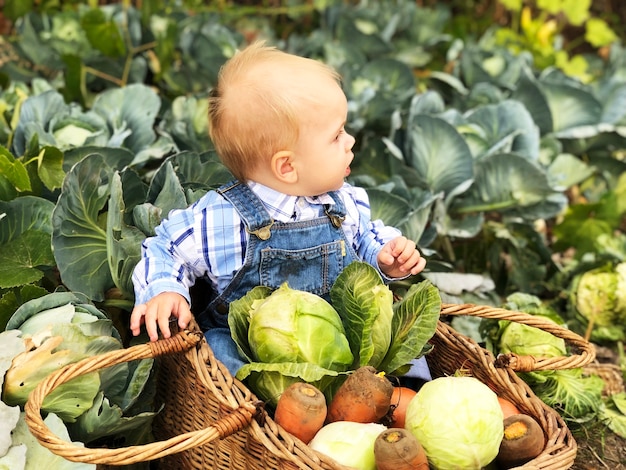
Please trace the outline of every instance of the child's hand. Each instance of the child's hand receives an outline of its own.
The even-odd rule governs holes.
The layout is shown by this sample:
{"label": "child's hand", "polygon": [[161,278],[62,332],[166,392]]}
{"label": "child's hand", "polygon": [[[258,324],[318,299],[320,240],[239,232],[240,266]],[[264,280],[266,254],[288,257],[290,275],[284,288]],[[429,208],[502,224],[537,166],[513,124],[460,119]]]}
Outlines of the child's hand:
{"label": "child's hand", "polygon": [[178,293],[166,292],[154,296],[147,303],[136,305],[133,309],[130,320],[130,326],[133,336],[139,335],[141,325],[145,324],[146,330],[151,341],[156,341],[158,338],[158,330],[160,330],[164,338],[169,338],[171,334],[169,326],[169,321],[171,316],[178,318],[178,324],[180,328],[186,328],[192,317],[189,305],[186,299]]}
{"label": "child's hand", "polygon": [[414,242],[403,236],[400,236],[390,241],[384,245],[377,257],[378,264],[383,273],[391,278],[397,278],[406,276],[410,274],[415,275],[421,272],[424,268],[426,264],[425,258],[422,258]]}

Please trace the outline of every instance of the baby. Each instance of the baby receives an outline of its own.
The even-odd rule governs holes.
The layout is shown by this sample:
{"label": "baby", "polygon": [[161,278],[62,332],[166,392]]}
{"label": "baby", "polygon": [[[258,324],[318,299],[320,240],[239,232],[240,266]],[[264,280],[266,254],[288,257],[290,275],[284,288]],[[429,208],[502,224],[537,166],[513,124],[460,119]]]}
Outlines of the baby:
{"label": "baby", "polygon": [[187,209],[172,211],[156,230],[156,235],[145,240],[142,246],[142,257],[133,274],[137,302],[129,320],[132,334],[137,336],[143,323],[152,342],[158,338],[158,330],[166,338],[170,336],[169,320],[176,317],[179,327],[185,328],[192,318],[190,289],[198,279],[205,279],[214,291],[210,302],[199,310],[196,319],[215,355],[234,374],[243,363],[227,328],[228,303],[241,297],[258,284],[277,289],[285,281],[292,288],[311,292],[328,299],[331,287],[343,268],[355,260],[365,261],[375,267],[387,282],[421,273],[426,262],[414,244],[396,229],[370,219],[370,207],[365,190],[350,185],[343,180],[349,175],[355,140],[345,129],[348,105],[337,73],[321,62],[289,54],[259,42],[239,51],[223,66],[209,101],[209,131],[217,153],[236,179],[207,194]]}

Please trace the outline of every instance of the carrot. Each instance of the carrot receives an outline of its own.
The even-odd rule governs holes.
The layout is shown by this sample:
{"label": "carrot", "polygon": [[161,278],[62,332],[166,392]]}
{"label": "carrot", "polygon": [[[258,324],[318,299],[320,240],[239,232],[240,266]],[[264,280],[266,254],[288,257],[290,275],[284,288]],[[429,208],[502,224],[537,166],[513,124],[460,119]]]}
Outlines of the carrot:
{"label": "carrot", "polygon": [[503,417],[506,418],[512,415],[521,413],[520,411],[515,404],[508,400],[502,397],[498,397],[498,400],[502,409],[503,413]]}
{"label": "carrot", "polygon": [[363,423],[378,422],[389,412],[393,390],[393,384],[383,375],[377,373],[375,368],[371,366],[362,366],[352,373],[339,388],[330,402],[328,408],[327,423],[339,421],[350,421]]}
{"label": "carrot", "polygon": [[287,431],[308,445],[310,441],[324,424],[327,414],[327,407],[325,397],[321,391],[314,386],[310,384],[302,382],[297,382],[288,387],[281,395],[278,400],[274,416],[274,421]]}
{"label": "carrot", "polygon": [[428,470],[429,466],[426,454],[423,448],[414,435],[407,430],[402,428],[390,428],[379,435],[376,440],[374,446],[374,452],[377,470]]}
{"label": "carrot", "polygon": [[416,391],[410,388],[402,386],[396,386],[393,390],[389,412],[389,422],[388,427],[397,428],[405,428],[405,423],[406,411],[409,403],[411,400],[417,393]]}

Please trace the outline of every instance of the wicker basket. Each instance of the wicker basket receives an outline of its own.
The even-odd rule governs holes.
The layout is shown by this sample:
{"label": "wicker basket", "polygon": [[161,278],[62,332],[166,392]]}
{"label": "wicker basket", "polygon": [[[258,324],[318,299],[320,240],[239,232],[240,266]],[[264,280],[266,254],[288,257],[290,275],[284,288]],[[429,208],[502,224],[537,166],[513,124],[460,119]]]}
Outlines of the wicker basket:
{"label": "wicker basket", "polygon": [[[230,375],[226,368],[216,359],[198,329],[192,328],[178,333],[170,338],[92,357],[68,366],[49,376],[35,389],[26,405],[26,421],[31,431],[41,444],[68,460],[105,465],[124,465],[158,459],[158,469],[227,469],[238,470],[269,469],[338,470],[344,468],[329,458],[315,452],[276,424],[248,388]],[[442,305],[441,315],[467,315],[493,319],[510,320],[539,328],[566,340],[572,352],[568,357],[537,358],[508,355],[497,358],[470,339],[458,333],[441,320],[431,341],[434,347],[427,358],[434,377],[449,375],[460,369],[480,380],[500,395],[516,404],[520,410],[534,417],[540,424],[546,436],[546,446],[540,455],[520,468],[527,470],[566,469],[573,465],[577,449],[576,442],[560,415],[537,398],[527,384],[518,378],[515,371],[548,370],[583,367],[594,360],[594,350],[590,343],[572,332],[540,318],[518,312],[484,306]],[[84,448],[60,439],[47,428],[41,417],[41,405],[45,396],[58,386],[77,376],[122,362],[153,357],[158,359],[158,400],[165,405],[155,420],[154,429],[158,442],[119,449]]]}

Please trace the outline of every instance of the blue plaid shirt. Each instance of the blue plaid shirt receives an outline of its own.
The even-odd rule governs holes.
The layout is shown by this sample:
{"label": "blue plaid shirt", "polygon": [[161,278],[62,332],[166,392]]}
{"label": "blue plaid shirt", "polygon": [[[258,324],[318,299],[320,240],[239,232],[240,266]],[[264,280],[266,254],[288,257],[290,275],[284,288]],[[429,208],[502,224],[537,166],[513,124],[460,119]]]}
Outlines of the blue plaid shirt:
{"label": "blue plaid shirt", "polygon": [[[242,265],[249,236],[242,221],[233,206],[215,191],[211,191],[187,209],[174,211],[157,227],[155,236],[147,238],[142,245],[142,258],[134,270],[133,277],[137,304],[144,303],[161,292],[177,292],[190,301],[189,290],[197,278],[206,276],[218,293],[222,292]],[[365,190],[345,183],[339,191],[348,212],[342,226],[346,237],[362,260],[378,268],[376,257],[383,245],[401,234],[397,229],[384,225],[381,220],[371,221],[369,201]],[[335,203],[328,194],[312,197],[289,196],[254,182],[249,182],[249,186],[265,205],[270,217],[281,222],[288,222],[308,220],[324,216],[324,205]]]}

